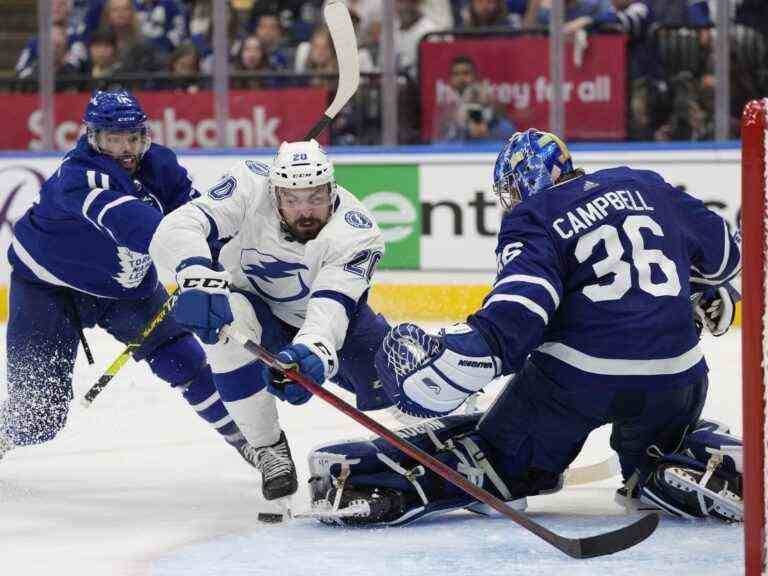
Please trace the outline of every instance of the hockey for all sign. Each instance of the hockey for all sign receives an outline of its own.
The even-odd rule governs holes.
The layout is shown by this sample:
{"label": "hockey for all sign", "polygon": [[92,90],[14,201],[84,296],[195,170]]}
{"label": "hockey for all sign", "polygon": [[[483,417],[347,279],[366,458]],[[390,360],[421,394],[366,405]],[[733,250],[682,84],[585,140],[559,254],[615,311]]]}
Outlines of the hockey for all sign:
{"label": "hockey for all sign", "polygon": [[[269,90],[238,90],[229,92],[229,119],[227,125],[229,141],[236,147],[276,147],[283,141],[301,140],[309,128],[321,117],[326,106],[327,90],[313,87]],[[180,93],[169,91],[135,93],[148,116],[153,141],[175,149],[198,148],[214,148],[219,145],[212,92]],[[37,95],[6,95],[7,109],[15,111],[6,118],[5,128],[0,134],[0,149],[13,150],[39,150],[42,146],[42,116]],[[69,150],[82,132],[81,119],[89,98],[89,94],[57,94],[55,101],[55,116],[54,145],[57,150]],[[327,132],[317,138],[322,142],[327,141]]]}
{"label": "hockey for all sign", "polygon": [[[429,41],[420,43],[420,80],[422,117],[421,134],[424,141],[433,141],[441,132],[436,125],[449,115],[457,122],[467,122],[473,110],[480,115],[494,107],[503,108],[518,131],[533,127],[548,130],[552,86],[549,80],[549,38],[537,36],[512,37],[436,42]],[[564,93],[566,124],[566,140],[623,140],[626,136],[626,38],[622,35],[589,35],[586,46],[566,42],[564,54],[565,73]],[[451,80],[451,66],[458,58],[473,64],[476,71],[476,81],[463,88],[460,80]],[[467,119],[457,113],[450,110],[467,110]]]}

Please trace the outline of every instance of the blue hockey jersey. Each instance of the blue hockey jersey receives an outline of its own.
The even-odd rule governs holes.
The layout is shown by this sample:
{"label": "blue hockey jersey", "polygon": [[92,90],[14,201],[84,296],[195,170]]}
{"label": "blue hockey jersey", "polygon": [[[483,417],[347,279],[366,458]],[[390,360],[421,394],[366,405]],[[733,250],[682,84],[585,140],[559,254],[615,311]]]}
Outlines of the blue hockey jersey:
{"label": "blue hockey jersey", "polygon": [[529,354],[532,362],[560,386],[582,390],[599,390],[608,387],[677,387],[705,374],[707,370],[692,319],[691,293],[723,283],[740,271],[740,251],[724,220],[698,200],[666,183],[657,173],[620,167],[588,174],[563,183],[527,199],[503,216],[497,251],[499,270],[493,289],[486,298],[482,309],[468,320],[481,331],[495,354],[502,359],[504,373],[517,372]]}
{"label": "blue hockey jersey", "polygon": [[152,144],[142,159],[136,172],[130,176],[114,159],[91,150],[84,135],[74,149],[67,154],[58,170],[45,182],[41,190],[39,203],[34,204],[14,226],[14,238],[9,251],[9,260],[15,273],[29,279],[72,288],[101,297],[136,299],[148,297],[157,285],[157,273],[148,254],[149,243],[162,217],[188,200],[193,189],[186,170],[179,165],[174,153],[166,147]]}

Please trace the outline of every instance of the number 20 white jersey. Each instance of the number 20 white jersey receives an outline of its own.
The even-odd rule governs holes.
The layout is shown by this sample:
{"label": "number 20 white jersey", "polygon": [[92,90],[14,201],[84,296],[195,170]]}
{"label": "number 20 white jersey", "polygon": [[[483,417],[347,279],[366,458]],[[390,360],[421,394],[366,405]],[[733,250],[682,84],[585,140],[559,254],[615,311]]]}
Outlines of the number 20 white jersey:
{"label": "number 20 white jersey", "polygon": [[338,198],[330,219],[315,239],[302,244],[293,240],[281,229],[279,216],[268,194],[268,166],[253,160],[238,163],[215,185],[200,197],[179,208],[164,219],[152,241],[150,252],[157,264],[173,270],[184,260],[195,257],[212,258],[209,243],[231,238],[221,251],[219,261],[231,274],[233,288],[256,294],[267,304],[275,316],[286,323],[300,329],[296,339],[303,335],[320,338],[339,351],[344,340],[350,317],[363,294],[368,290],[373,272],[385,249],[380,230],[366,208],[348,190],[338,187]]}

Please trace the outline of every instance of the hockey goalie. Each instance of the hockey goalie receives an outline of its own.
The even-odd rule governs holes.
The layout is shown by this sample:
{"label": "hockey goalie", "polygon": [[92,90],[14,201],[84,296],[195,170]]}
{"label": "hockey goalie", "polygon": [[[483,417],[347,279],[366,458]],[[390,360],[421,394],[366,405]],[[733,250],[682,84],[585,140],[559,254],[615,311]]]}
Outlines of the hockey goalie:
{"label": "hockey goalie", "polygon": [[[740,250],[725,221],[700,201],[668,184],[655,172],[619,167],[588,174],[574,167],[567,146],[555,135],[533,129],[515,134],[501,150],[494,169],[494,189],[505,211],[497,241],[498,276],[482,307],[464,322],[431,334],[409,322],[391,328],[376,355],[376,368],[387,395],[404,412],[430,420],[401,431],[401,435],[495,496],[522,510],[527,496],[550,493],[562,488],[564,472],[581,450],[590,432],[605,424],[612,425],[611,448],[618,454],[623,482],[616,499],[630,509],[653,508],[683,518],[711,517],[729,522],[743,519],[741,442],[725,426],[701,417],[708,389],[707,365],[699,345],[699,325],[717,337],[730,328],[737,293],[728,282],[740,272]],[[318,447],[309,456],[314,510],[330,523],[402,525],[432,514],[463,508],[478,509],[478,503],[458,488],[381,440],[361,440]],[[501,375],[514,375],[487,412],[481,415],[450,415],[470,396]]]}

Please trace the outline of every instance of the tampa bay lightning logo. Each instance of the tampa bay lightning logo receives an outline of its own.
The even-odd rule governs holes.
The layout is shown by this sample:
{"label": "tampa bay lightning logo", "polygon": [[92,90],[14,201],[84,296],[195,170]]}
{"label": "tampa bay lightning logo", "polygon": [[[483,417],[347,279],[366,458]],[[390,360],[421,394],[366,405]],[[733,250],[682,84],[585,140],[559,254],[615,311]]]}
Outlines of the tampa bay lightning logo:
{"label": "tampa bay lightning logo", "polygon": [[356,228],[365,229],[372,228],[372,222],[367,216],[360,212],[356,211],[348,211],[344,217],[347,223]]}
{"label": "tampa bay lightning logo", "polygon": [[255,249],[247,249],[241,251],[241,267],[253,288],[259,295],[273,302],[291,302],[303,299],[308,295],[310,291],[300,274],[300,270],[308,270],[308,267],[302,264],[283,261],[273,255],[261,252]]}

